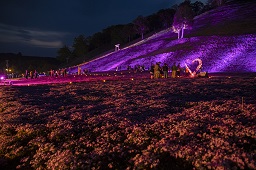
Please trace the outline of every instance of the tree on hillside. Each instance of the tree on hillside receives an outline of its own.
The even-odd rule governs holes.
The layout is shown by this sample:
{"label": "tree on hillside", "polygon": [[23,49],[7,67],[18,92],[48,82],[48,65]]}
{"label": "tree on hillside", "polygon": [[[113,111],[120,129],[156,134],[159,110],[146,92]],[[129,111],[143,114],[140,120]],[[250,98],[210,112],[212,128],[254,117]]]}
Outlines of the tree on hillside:
{"label": "tree on hillside", "polygon": [[18,52],[17,56],[22,57],[22,53],[20,52]]}
{"label": "tree on hillside", "polygon": [[57,60],[58,60],[63,63],[66,62],[68,63],[68,59],[69,61],[72,57],[72,53],[68,46],[64,45],[66,46],[63,46],[63,47],[59,49],[57,53],[58,53]]}
{"label": "tree on hillside", "polygon": [[141,35],[141,39],[144,39],[144,35],[149,29],[147,25],[147,21],[143,16],[139,16],[133,21],[134,27],[134,28],[136,32],[137,33]]}
{"label": "tree on hillside", "polygon": [[199,15],[203,13],[204,7],[205,7],[203,3],[199,1],[197,1],[191,4],[191,6],[193,11],[195,15]]}
{"label": "tree on hillside", "polygon": [[208,0],[207,4],[208,3],[209,4],[213,7],[217,7],[222,5],[226,3],[226,0]]}
{"label": "tree on hillside", "polygon": [[161,23],[160,18],[157,14],[153,14],[148,16],[147,15],[146,19],[148,23],[148,27],[150,32],[154,32],[153,31],[155,32],[161,28]]}
{"label": "tree on hillside", "polygon": [[74,39],[73,46],[73,50],[74,48],[73,52],[76,58],[77,57],[85,57],[86,53],[87,53],[89,48],[88,45],[86,37],[82,35],[80,35]]}
{"label": "tree on hillside", "polygon": [[113,45],[120,43],[124,43],[125,42],[125,38],[127,37],[123,36],[123,27],[125,26],[121,25],[114,25],[109,27],[108,28],[103,30],[104,33],[108,35],[109,39],[107,43]]}
{"label": "tree on hillside", "polygon": [[129,24],[128,24],[123,27],[123,32],[122,30],[123,33],[123,37],[124,35],[127,39],[128,37],[128,42],[132,41],[131,40],[131,38],[134,34],[133,24],[131,23]]}
{"label": "tree on hillside", "polygon": [[[178,34],[178,39],[184,37],[184,30],[186,29],[190,29],[192,27],[194,14],[192,10],[191,4],[190,0],[185,0],[184,2],[180,4],[174,16],[174,19],[172,27],[173,31]],[[181,36],[180,34],[181,32]]]}
{"label": "tree on hillside", "polygon": [[91,38],[90,36],[90,50],[95,49],[96,49],[103,46],[111,41],[109,32],[105,30],[101,31],[103,32],[99,32],[95,33]]}
{"label": "tree on hillside", "polygon": [[165,9],[158,11],[158,13],[157,13],[159,17],[163,28],[165,28],[165,29],[170,27],[172,25],[175,12],[175,9]]}

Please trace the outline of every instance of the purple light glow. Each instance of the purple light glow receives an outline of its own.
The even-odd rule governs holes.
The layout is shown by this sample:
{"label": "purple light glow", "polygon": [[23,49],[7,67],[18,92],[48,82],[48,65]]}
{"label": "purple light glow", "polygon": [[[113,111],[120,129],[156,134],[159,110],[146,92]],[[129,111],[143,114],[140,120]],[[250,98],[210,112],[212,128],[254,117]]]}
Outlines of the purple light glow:
{"label": "purple light glow", "polygon": [[[151,64],[156,62],[167,63],[170,67],[174,62],[180,63],[183,68],[186,64],[190,67],[188,61],[192,61],[199,57],[203,63],[203,71],[212,72],[256,72],[256,63],[255,59],[256,49],[255,50],[256,42],[256,35],[253,34],[249,35],[233,36],[231,37],[219,36],[197,37],[187,38],[176,40],[167,40],[171,32],[163,31],[157,34],[156,34],[129,47],[124,48],[101,57],[90,62],[84,63],[80,65],[82,69],[88,69],[93,72],[96,71],[114,71],[117,67],[123,70],[129,65],[133,67],[136,65],[143,65],[147,68],[149,68]],[[70,69],[71,74],[77,71],[76,65]]]}

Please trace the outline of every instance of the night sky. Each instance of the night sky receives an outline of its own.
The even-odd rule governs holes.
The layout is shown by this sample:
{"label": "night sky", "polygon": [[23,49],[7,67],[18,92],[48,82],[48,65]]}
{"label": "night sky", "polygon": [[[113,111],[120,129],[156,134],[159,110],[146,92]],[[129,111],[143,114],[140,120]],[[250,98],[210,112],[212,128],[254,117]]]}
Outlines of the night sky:
{"label": "night sky", "polygon": [[[24,55],[33,56],[54,57],[57,56],[57,50],[64,45],[72,46],[74,38],[81,34],[87,37],[112,25],[123,24],[127,24],[131,22],[140,15],[147,16],[157,12],[161,9],[166,9],[176,4],[180,4],[183,0],[100,0],[95,0],[91,1],[87,0],[46,0],[42,1],[28,0],[4,0],[0,2],[0,53],[16,53],[20,52]],[[204,4],[206,0],[201,0]]]}

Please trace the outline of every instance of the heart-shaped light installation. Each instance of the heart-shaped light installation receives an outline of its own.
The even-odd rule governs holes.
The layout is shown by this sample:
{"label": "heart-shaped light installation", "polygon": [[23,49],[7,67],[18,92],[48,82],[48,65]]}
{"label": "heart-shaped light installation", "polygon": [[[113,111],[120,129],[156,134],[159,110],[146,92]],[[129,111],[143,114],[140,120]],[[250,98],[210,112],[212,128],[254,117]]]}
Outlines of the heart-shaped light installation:
{"label": "heart-shaped light installation", "polygon": [[192,72],[191,70],[185,62],[185,64],[186,70],[187,68],[189,72],[191,77],[194,77],[196,74],[198,70],[202,68],[202,60],[198,58],[195,59],[191,62],[193,63],[197,61],[198,62],[198,66],[197,66],[195,71]]}

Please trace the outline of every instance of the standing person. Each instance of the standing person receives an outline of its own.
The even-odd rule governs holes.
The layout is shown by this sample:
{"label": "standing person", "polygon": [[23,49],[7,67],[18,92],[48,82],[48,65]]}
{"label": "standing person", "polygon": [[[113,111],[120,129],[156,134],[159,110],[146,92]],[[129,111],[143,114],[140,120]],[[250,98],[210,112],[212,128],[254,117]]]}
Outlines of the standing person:
{"label": "standing person", "polygon": [[176,74],[177,72],[177,77],[180,77],[181,68],[180,63],[178,63],[177,67],[177,71]]}
{"label": "standing person", "polygon": [[168,78],[168,72],[169,68],[167,64],[165,63],[163,67],[162,67],[164,75],[164,78]]}
{"label": "standing person", "polygon": [[78,66],[78,75],[81,75],[81,68],[82,67]]}
{"label": "standing person", "polygon": [[34,74],[35,78],[39,77],[38,76],[38,74],[36,70],[35,69]]}
{"label": "standing person", "polygon": [[189,70],[187,66],[185,69],[185,76],[188,77],[189,75]]}
{"label": "standing person", "polygon": [[54,75],[54,70],[51,69],[50,72],[50,76],[53,77]]}
{"label": "standing person", "polygon": [[157,62],[154,67],[154,78],[160,78],[160,66],[158,62]]}
{"label": "standing person", "polygon": [[27,69],[25,73],[25,78],[28,79],[29,74]]}
{"label": "standing person", "polygon": [[63,77],[66,77],[67,73],[67,71],[65,67],[63,70]]}
{"label": "standing person", "polygon": [[30,71],[30,78],[33,79],[33,75],[34,77],[33,72],[33,71]]}
{"label": "standing person", "polygon": [[154,66],[152,62],[150,70],[150,78],[153,79],[154,77]]}
{"label": "standing person", "polygon": [[175,61],[171,68],[172,70],[172,78],[176,78],[176,74],[177,68],[176,63]]}

